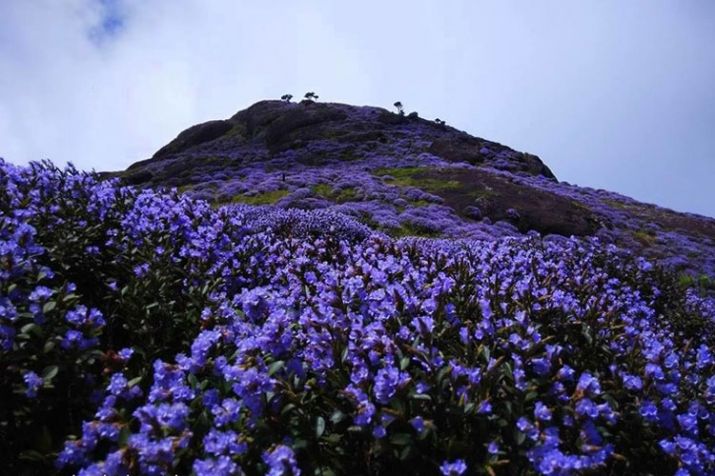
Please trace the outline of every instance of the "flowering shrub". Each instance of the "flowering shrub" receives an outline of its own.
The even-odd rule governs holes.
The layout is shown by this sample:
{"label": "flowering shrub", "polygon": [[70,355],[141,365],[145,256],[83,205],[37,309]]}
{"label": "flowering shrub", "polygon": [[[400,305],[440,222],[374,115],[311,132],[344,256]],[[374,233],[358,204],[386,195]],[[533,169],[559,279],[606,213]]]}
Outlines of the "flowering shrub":
{"label": "flowering shrub", "polygon": [[591,472],[614,474],[714,474],[715,468],[715,364],[713,357],[715,303],[683,287],[671,273],[595,240],[511,238],[490,241],[406,239],[396,241],[334,212],[228,206],[217,209],[177,194],[135,190],[69,169],[61,171],[46,163],[21,169],[4,163],[0,165],[0,392],[0,450],[10,469],[94,474],[354,474],[358,473],[477,474],[573,474]]}

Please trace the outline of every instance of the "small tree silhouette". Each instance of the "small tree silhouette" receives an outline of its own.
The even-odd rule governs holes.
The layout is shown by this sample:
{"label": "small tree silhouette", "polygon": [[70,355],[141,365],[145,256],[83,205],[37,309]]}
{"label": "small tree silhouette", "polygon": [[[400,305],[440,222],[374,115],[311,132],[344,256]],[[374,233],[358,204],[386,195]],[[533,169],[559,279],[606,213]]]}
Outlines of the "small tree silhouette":
{"label": "small tree silhouette", "polygon": [[445,121],[438,118],[437,118],[433,121],[436,123],[442,126],[445,126],[446,124],[446,122]]}
{"label": "small tree silhouette", "polygon": [[291,94],[283,94],[285,95],[281,96],[281,100],[282,100],[289,103],[293,97]]}
{"label": "small tree silhouette", "polygon": [[304,96],[305,99],[309,101],[315,101],[320,97],[317,95],[313,92],[307,92]]}
{"label": "small tree silhouette", "polygon": [[397,109],[398,113],[400,116],[404,116],[405,113],[404,112],[403,104],[399,101],[398,101],[393,104],[396,109]]}

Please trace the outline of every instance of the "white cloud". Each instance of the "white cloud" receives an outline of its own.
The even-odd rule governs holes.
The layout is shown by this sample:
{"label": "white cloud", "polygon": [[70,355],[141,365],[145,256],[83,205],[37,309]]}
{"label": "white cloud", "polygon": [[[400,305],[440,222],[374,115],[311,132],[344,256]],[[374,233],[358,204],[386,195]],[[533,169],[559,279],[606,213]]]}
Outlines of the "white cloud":
{"label": "white cloud", "polygon": [[[389,106],[397,99],[426,118],[440,117],[465,130],[540,155],[561,178],[581,184],[607,188],[676,208],[715,215],[715,188],[709,185],[715,175],[715,138],[711,132],[715,117],[715,59],[710,51],[715,38],[712,22],[715,6],[708,2],[677,3],[640,0],[624,4],[615,0],[584,2],[368,1],[363,2],[195,0],[5,0],[0,3],[0,156],[19,163],[48,157],[60,163],[70,160],[81,168],[102,170],[121,169],[150,155],[186,127],[207,120],[226,117],[260,99],[314,90],[325,100]],[[103,34],[101,27],[109,18],[114,30]]]}

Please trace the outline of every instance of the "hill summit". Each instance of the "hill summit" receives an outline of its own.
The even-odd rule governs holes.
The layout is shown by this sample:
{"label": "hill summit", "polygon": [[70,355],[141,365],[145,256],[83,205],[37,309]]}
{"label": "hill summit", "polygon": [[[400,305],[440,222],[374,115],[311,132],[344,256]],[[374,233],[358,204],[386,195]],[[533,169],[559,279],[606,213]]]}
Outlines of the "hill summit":
{"label": "hill summit", "polygon": [[127,183],[144,186],[174,187],[217,204],[233,203],[307,209],[332,209],[357,218],[373,228],[394,236],[490,239],[536,232],[550,239],[573,236],[593,236],[692,275],[715,275],[715,220],[692,214],[680,213],[643,203],[612,192],[558,182],[553,172],[535,155],[517,151],[501,144],[473,136],[438,121],[427,120],[412,114],[395,113],[376,107],[306,101],[298,103],[266,99],[224,120],[215,120],[189,127],[150,158],[136,163],[120,174]]}

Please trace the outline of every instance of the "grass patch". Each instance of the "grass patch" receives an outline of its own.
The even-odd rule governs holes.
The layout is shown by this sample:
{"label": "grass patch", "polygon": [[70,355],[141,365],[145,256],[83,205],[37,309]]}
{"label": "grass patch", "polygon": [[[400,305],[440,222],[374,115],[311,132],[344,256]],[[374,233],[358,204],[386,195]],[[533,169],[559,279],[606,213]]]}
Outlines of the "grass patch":
{"label": "grass patch", "polygon": [[238,123],[233,126],[233,128],[228,131],[223,137],[228,138],[238,138],[245,139],[247,132],[245,125]]}
{"label": "grass patch", "polygon": [[461,183],[456,180],[447,180],[431,177],[427,173],[429,170],[421,167],[406,167],[402,168],[382,168],[374,170],[372,175],[379,176],[388,175],[393,178],[387,181],[394,185],[416,187],[431,192],[438,192],[446,190],[452,190],[461,188]]}
{"label": "grass patch", "polygon": [[404,223],[398,228],[392,228],[385,231],[392,236],[398,238],[412,236],[422,237],[429,238],[436,238],[441,236],[440,232],[419,227],[415,226],[410,223]]}
{"label": "grass patch", "polygon": [[643,245],[648,247],[652,246],[657,243],[657,238],[653,235],[643,231],[633,231],[633,236],[637,241]]}
{"label": "grass patch", "polygon": [[690,288],[695,288],[698,292],[702,293],[711,290],[715,289],[715,280],[709,276],[704,274],[696,277],[689,274],[681,273],[678,277],[679,285],[685,289]]}
{"label": "grass patch", "polygon": [[238,195],[232,198],[232,203],[241,203],[251,205],[265,205],[272,204],[289,194],[289,190],[276,190],[274,191],[266,192],[252,196]]}
{"label": "grass patch", "polygon": [[358,198],[357,189],[354,187],[345,188],[335,192],[332,186],[327,184],[319,184],[312,187],[312,191],[316,194],[324,198],[332,200],[338,203],[342,203],[350,201],[353,201]]}
{"label": "grass patch", "polygon": [[600,200],[609,207],[621,210],[629,210],[633,208],[633,206],[617,200],[611,199],[604,199]]}

